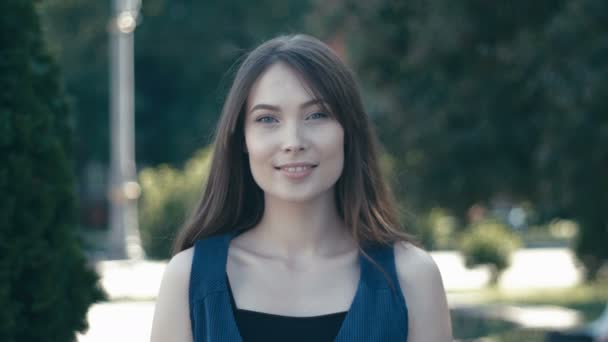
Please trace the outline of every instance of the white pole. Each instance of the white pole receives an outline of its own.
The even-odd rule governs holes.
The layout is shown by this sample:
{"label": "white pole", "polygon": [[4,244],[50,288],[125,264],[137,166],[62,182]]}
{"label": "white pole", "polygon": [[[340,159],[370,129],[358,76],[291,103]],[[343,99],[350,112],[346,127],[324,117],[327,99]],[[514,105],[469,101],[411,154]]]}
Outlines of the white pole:
{"label": "white pole", "polygon": [[111,106],[111,180],[109,198],[111,203],[110,208],[111,224],[109,240],[109,257],[113,259],[140,259],[144,257],[139,234],[137,211],[137,200],[140,194],[140,188],[137,182],[134,145],[135,132],[134,127],[134,82],[133,59],[133,32],[135,28],[140,4],[138,0],[114,0],[113,9],[114,9],[110,27]]}

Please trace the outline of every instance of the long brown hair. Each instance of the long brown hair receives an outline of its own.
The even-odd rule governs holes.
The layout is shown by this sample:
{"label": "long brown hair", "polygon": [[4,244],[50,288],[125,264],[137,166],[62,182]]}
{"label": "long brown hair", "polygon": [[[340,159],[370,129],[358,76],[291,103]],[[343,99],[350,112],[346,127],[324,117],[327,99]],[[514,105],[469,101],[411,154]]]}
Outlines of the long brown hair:
{"label": "long brown hair", "polygon": [[359,247],[369,244],[379,244],[388,245],[398,241],[412,241],[411,237],[399,225],[393,197],[379,169],[377,140],[363,106],[358,86],[352,73],[327,45],[315,38],[304,35],[279,36],[262,44],[248,54],[239,67],[223,107],[221,117],[217,126],[211,168],[204,192],[192,215],[180,232],[174,244],[174,254],[191,247],[197,239],[253,227],[260,222],[264,209],[264,199],[263,192],[253,179],[247,156],[244,152],[244,127],[245,105],[252,85],[269,66],[279,61],[287,64],[299,73],[314,94],[325,101],[344,129],[344,168],[335,186],[335,199],[337,210]]}

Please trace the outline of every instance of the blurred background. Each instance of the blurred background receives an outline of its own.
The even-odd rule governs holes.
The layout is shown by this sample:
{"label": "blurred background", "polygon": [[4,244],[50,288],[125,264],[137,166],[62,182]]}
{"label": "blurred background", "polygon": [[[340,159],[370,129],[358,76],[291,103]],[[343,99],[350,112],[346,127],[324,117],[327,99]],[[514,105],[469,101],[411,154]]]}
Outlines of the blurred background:
{"label": "blurred background", "polygon": [[[569,334],[596,336],[608,325],[608,218],[608,2],[601,0],[480,1],[308,0],[140,1],[6,0],[0,6],[0,81],[3,86],[0,126],[2,213],[0,281],[0,322],[0,341],[35,341],[41,336],[68,336],[78,330],[78,341],[148,340],[155,297],[174,237],[199,195],[207,175],[213,130],[239,58],[253,47],[279,34],[308,33],[327,42],[357,74],[368,110],[383,145],[382,165],[398,198],[405,227],[421,240],[440,267],[450,304],[455,339],[463,341],[557,341]],[[68,314],[56,317],[58,302]]]}

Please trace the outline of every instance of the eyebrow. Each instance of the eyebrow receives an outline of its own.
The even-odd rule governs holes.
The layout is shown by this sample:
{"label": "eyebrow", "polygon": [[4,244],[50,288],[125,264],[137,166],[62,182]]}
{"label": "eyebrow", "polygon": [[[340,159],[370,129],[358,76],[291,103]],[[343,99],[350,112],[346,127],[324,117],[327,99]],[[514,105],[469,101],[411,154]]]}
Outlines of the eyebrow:
{"label": "eyebrow", "polygon": [[[256,111],[254,110],[263,109],[275,111],[279,111],[280,107],[273,105],[266,104],[260,103],[262,104],[257,104],[251,108],[250,113]],[[321,99],[313,99],[303,103],[299,106],[301,110],[302,109],[318,104],[322,104],[326,102]]]}

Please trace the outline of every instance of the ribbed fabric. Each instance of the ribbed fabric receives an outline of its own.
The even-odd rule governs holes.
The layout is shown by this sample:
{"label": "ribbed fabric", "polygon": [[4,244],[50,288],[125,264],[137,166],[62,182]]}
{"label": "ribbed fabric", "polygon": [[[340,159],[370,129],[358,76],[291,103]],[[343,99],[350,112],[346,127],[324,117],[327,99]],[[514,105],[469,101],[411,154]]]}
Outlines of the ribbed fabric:
{"label": "ribbed fabric", "polygon": [[231,306],[235,316],[235,320],[241,336],[246,341],[283,342],[287,341],[292,342],[308,342],[312,341],[319,342],[327,341],[330,342],[334,340],[338,333],[347,312],[346,311],[316,316],[298,317],[278,315],[256,311],[240,309],[237,307],[231,292],[230,282],[226,274],[226,279],[228,286],[231,302]]}
{"label": "ribbed fabric", "polygon": [[[406,341],[408,333],[408,313],[404,297],[400,289],[395,266],[394,252],[392,247],[373,247],[365,250],[385,271],[395,286],[390,286],[383,273],[368,260],[361,255],[359,259],[361,274],[356,294],[343,322],[335,341],[344,342],[363,341],[367,342]],[[231,240],[239,232],[233,232],[196,241],[190,279],[189,299],[191,324],[194,342],[241,342],[242,340],[236,324],[230,298],[228,285],[226,281],[226,268],[228,247]]]}

